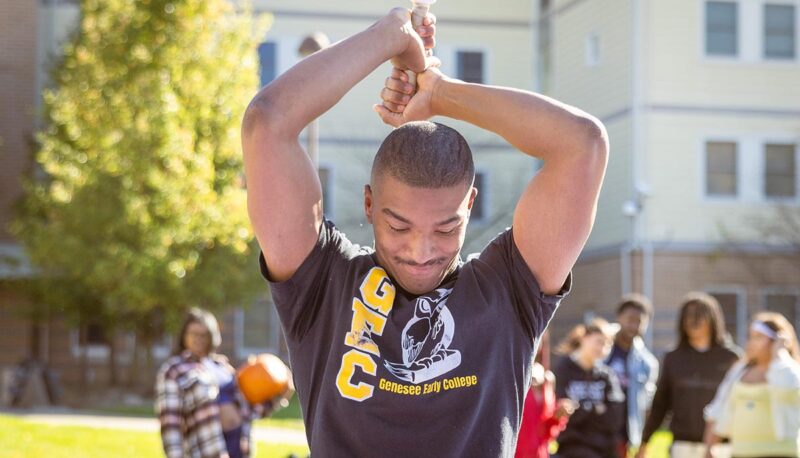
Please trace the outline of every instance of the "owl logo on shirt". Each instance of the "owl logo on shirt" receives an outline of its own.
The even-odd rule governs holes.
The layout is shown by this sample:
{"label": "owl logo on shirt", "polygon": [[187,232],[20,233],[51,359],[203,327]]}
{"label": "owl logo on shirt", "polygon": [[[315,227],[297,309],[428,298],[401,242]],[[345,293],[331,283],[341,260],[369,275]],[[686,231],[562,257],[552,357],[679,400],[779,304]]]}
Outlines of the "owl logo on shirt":
{"label": "owl logo on shirt", "polygon": [[401,380],[417,384],[424,382],[453,370],[461,364],[461,352],[449,348],[452,341],[455,329],[455,324],[451,313],[445,304],[453,289],[439,288],[429,295],[417,298],[413,317],[408,321],[401,334],[402,363],[396,362],[384,361],[384,365],[388,371]]}

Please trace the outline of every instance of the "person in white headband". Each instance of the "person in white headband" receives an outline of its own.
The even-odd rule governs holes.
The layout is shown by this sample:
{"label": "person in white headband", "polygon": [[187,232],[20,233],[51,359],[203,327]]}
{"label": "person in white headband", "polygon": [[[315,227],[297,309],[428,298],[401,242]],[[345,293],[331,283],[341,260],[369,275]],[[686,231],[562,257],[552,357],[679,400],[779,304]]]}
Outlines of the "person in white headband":
{"label": "person in white headband", "polygon": [[769,338],[774,341],[774,340],[778,339],[778,334],[771,328],[762,321],[756,320],[752,322],[750,329],[763,335]]}
{"label": "person in white headband", "polygon": [[763,312],[756,315],[750,325],[745,358],[728,372],[711,404],[705,408],[706,421],[713,424],[713,436],[707,440],[712,442],[720,437],[730,437],[733,457],[800,457],[800,365],[798,361],[797,340],[792,325],[783,315],[772,312]]}

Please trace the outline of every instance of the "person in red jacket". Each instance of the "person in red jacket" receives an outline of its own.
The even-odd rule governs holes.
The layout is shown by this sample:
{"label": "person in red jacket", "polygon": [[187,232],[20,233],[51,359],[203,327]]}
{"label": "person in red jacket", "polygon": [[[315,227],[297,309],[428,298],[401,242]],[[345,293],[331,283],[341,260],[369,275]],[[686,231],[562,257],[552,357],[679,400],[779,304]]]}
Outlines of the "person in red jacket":
{"label": "person in red jacket", "polygon": [[544,366],[549,366],[549,331],[542,337],[542,344],[532,368],[532,375],[531,386],[526,396],[520,430],[518,437],[515,458],[546,458],[550,456],[548,450],[550,442],[555,439],[564,428],[570,415],[574,409],[572,403],[567,399],[557,401],[555,394],[555,376]]}

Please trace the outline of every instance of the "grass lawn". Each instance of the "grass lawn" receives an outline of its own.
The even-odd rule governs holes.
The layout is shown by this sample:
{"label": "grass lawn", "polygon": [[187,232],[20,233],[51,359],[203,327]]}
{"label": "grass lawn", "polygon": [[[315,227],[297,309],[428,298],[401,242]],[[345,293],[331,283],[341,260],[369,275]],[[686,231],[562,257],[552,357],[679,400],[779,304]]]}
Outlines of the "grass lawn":
{"label": "grass lawn", "polygon": [[[289,405],[285,408],[280,410],[268,418],[257,420],[255,426],[269,426],[303,431],[304,429],[298,397],[295,395],[290,400]],[[127,406],[121,405],[120,406],[92,408],[88,410],[89,413],[108,414],[124,416],[151,418],[155,416],[152,405]]]}
{"label": "grass lawn", "polygon": [[[118,457],[163,457],[159,435],[156,433],[93,428],[77,426],[58,426],[35,423],[12,416],[0,415],[0,444],[3,444],[2,457],[7,458],[47,457],[52,458],[72,458],[78,456],[83,458]],[[299,418],[299,408],[295,397],[290,406],[278,413],[272,418],[256,421],[259,426],[267,425],[277,427],[302,430],[304,426]],[[303,458],[309,453],[307,447],[285,444],[272,444],[257,442],[255,458],[285,458],[292,452]],[[654,435],[649,444],[647,458],[668,458],[668,447],[672,440],[670,432],[660,431]],[[140,416],[150,416],[143,411],[127,413]]]}
{"label": "grass lawn", "polygon": [[[35,423],[11,416],[0,415],[0,444],[3,444],[2,457],[8,458],[48,457],[53,458],[73,458],[79,456],[83,458],[127,457],[158,458],[163,457],[159,435],[155,433],[93,428],[74,426],[58,426]],[[256,442],[256,458],[286,458],[291,452],[303,457],[309,453],[307,447],[282,444],[271,444]]]}

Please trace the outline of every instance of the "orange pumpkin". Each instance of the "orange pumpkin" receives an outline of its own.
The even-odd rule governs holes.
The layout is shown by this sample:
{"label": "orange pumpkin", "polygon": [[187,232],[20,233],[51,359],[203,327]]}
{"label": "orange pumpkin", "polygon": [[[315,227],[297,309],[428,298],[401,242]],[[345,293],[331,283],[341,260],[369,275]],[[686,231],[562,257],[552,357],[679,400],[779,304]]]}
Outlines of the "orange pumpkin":
{"label": "orange pumpkin", "polygon": [[275,355],[264,353],[257,355],[251,355],[248,359],[237,371],[237,380],[239,389],[250,404],[259,404],[272,399],[286,392],[289,386],[290,372],[287,366]]}

